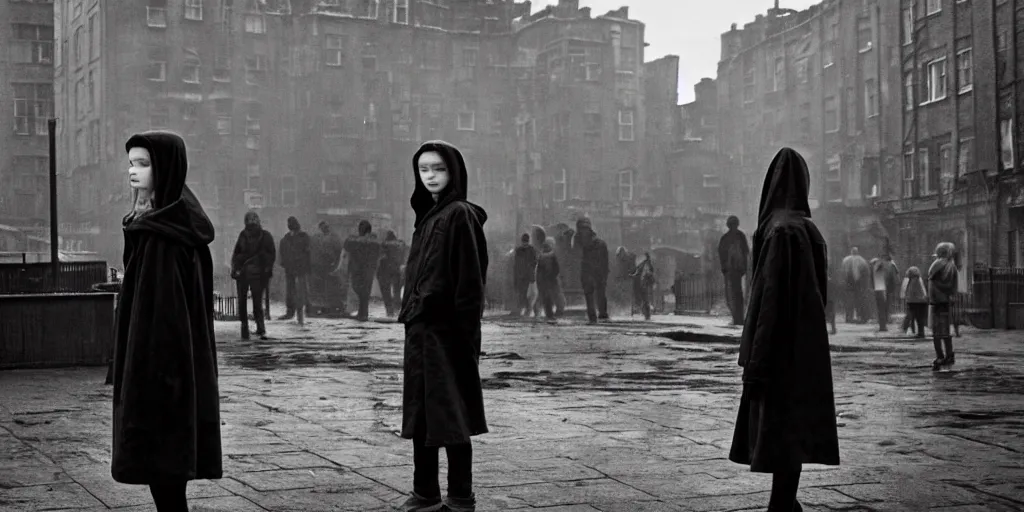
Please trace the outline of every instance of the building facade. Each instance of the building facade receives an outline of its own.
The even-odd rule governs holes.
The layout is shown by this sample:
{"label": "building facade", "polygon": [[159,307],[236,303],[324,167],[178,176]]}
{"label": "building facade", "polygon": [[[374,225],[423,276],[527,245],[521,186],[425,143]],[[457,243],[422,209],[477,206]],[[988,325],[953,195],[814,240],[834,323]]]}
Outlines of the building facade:
{"label": "building facade", "polygon": [[[49,227],[49,185],[48,120],[54,113],[53,66],[55,57],[53,4],[49,1],[0,0],[0,99],[0,116],[8,122],[8,127],[0,132],[0,225],[5,226],[6,232],[20,232],[24,241],[30,236],[48,239]],[[16,237],[3,245],[0,251],[26,251],[30,249],[26,243],[15,243]]]}
{"label": "building facade", "polygon": [[[488,229],[497,243],[513,243],[530,224],[571,223],[575,215],[590,215],[611,245],[621,238],[629,204],[666,202],[672,198],[659,192],[664,166],[648,169],[642,24],[629,18],[625,8],[595,17],[575,0],[565,0],[532,14],[530,2],[498,1],[484,2],[405,0],[316,1],[308,0],[151,0],[127,9],[96,1],[57,0],[59,33],[67,49],[56,67],[61,169],[68,177],[61,199],[76,205],[76,221],[97,231],[85,243],[115,262],[120,250],[120,220],[130,204],[122,142],[135,132],[162,127],[182,133],[189,145],[189,185],[196,190],[219,231],[214,248],[225,266],[246,210],[257,207],[270,231],[283,234],[286,218],[294,214],[310,231],[322,219],[346,233],[363,217],[408,239],[414,220],[407,204],[413,185],[411,155],[422,140],[444,139],[463,148],[470,169],[470,198],[489,210]],[[678,61],[670,61],[664,73],[662,88],[675,90]],[[658,100],[675,108],[674,96]]]}
{"label": "building facade", "polygon": [[828,0],[803,11],[774,8],[740,29],[734,28],[722,35],[722,54],[718,72],[720,148],[731,169],[729,203],[746,206],[740,215],[745,225],[753,225],[766,168],[780,147],[793,147],[805,157],[811,172],[811,205],[814,217],[830,245],[830,252],[838,257],[857,245],[863,254],[874,255],[884,250],[887,233],[882,216],[872,207],[882,193],[880,162],[884,162],[885,133],[890,130],[882,106],[897,101],[898,91],[886,86],[889,59],[893,54],[896,41],[892,26],[880,13],[885,2]]}
{"label": "building facade", "polygon": [[901,90],[901,104],[888,109],[898,116],[899,130],[893,131],[888,139],[890,161],[884,205],[898,233],[903,256],[908,261],[927,262],[938,241],[953,241],[961,250],[968,268],[994,266],[1024,267],[1024,184],[1022,180],[1021,109],[1024,105],[1018,80],[1024,43],[1016,34],[1021,28],[1016,20],[1024,11],[1021,2],[972,0],[932,0],[912,2],[905,0],[888,6],[887,17],[899,21],[899,58],[893,60],[900,74],[894,74],[889,86]]}

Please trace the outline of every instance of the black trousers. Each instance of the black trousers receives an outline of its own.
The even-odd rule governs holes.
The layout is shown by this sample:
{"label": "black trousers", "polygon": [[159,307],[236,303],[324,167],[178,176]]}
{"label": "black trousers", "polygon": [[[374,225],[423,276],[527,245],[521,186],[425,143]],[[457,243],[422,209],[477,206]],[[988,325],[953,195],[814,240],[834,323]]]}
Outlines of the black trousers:
{"label": "black trousers", "polygon": [[[439,446],[425,446],[425,434],[416,434],[413,439],[414,447],[414,493],[426,498],[435,498],[441,495],[439,483]],[[470,498],[472,494],[472,444],[465,444],[444,446],[448,460],[448,496],[456,498]],[[420,432],[426,432],[421,427]]]}
{"label": "black trousers", "polygon": [[557,302],[558,286],[557,279],[553,280],[547,280],[537,279],[538,293],[538,299],[543,306],[546,318],[551,319],[555,319],[555,307]]}
{"label": "black trousers", "polygon": [[907,303],[907,312],[902,327],[901,332],[905,332],[908,327],[914,328],[915,332],[918,337],[924,337],[924,327],[927,322],[928,310],[928,303]]}
{"label": "black trousers", "polygon": [[358,312],[356,318],[362,320],[368,319],[368,310],[372,287],[372,281],[373,277],[372,274],[368,277],[354,275],[350,276],[350,282],[353,290],[357,296],[358,302]]}
{"label": "black trousers", "polygon": [[401,295],[402,277],[400,272],[396,270],[380,270],[377,274],[377,278],[383,301],[385,305],[387,316],[391,317],[397,314],[401,307]]}
{"label": "black trousers", "polygon": [[244,339],[250,335],[249,330],[247,306],[249,292],[251,291],[253,306],[253,313],[257,327],[257,333],[261,334],[265,333],[264,311],[263,306],[265,287],[265,281],[261,278],[243,278],[236,280],[238,307],[238,314],[241,325],[241,334]]}
{"label": "black trousers", "polygon": [[525,309],[527,316],[530,312],[530,306],[528,294],[530,282],[529,280],[515,281],[515,292],[517,308],[516,315],[522,314]]}
{"label": "black trousers", "polygon": [[581,282],[586,302],[588,321],[594,322],[598,319],[605,319],[609,318],[608,311],[606,291],[607,283],[607,276],[596,276],[581,280]]}
{"label": "black trousers", "polygon": [[150,490],[157,512],[189,512],[186,491],[187,482],[176,482],[150,485]]}
{"label": "black trousers", "polygon": [[742,283],[743,275],[735,272],[726,272],[724,275],[727,298],[728,298],[728,305],[732,314],[733,325],[743,325],[745,318],[743,288]]}
{"label": "black trousers", "polygon": [[878,322],[880,330],[886,330],[889,322],[889,305],[888,296],[885,291],[874,291]]}

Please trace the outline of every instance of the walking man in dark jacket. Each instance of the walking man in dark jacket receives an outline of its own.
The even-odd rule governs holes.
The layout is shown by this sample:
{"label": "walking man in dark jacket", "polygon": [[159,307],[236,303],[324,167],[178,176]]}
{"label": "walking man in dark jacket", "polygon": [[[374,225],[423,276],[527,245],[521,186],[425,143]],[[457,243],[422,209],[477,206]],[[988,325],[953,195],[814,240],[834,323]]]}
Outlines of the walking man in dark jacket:
{"label": "walking man in dark jacket", "polygon": [[250,338],[247,308],[247,297],[251,289],[253,303],[253,312],[257,327],[256,334],[262,339],[266,339],[263,303],[265,288],[271,276],[276,257],[276,250],[272,235],[266,230],[262,228],[259,216],[255,211],[249,211],[244,218],[245,227],[240,234],[235,246],[232,258],[231,275],[237,285],[238,313],[241,324],[241,339],[246,340]]}
{"label": "walking man in dark jacket", "polygon": [[744,307],[745,301],[743,289],[743,279],[747,271],[749,251],[746,235],[739,228],[739,218],[731,215],[727,220],[728,232],[721,237],[718,249],[721,270],[725,280],[725,293],[728,305],[731,311],[734,325],[742,325],[744,321]]}
{"label": "walking man in dark jacket", "polygon": [[286,314],[278,319],[287,321],[297,314],[297,321],[300,326],[304,325],[305,312],[307,304],[308,276],[311,270],[311,258],[310,237],[302,230],[299,221],[292,215],[287,221],[289,232],[281,239],[279,253],[281,267],[285,270],[286,286]]}
{"label": "walking man in dark jacket", "polygon": [[589,323],[595,323],[600,320],[609,320],[606,294],[607,280],[609,273],[609,257],[607,245],[594,231],[590,219],[581,217],[576,223],[576,234],[573,245],[578,245],[581,249],[580,278],[586,302],[588,319]]}
{"label": "walking man in dark jacket", "polygon": [[[413,493],[401,508],[407,512],[449,510],[453,512],[474,512],[476,502],[472,484],[472,436],[488,433],[478,364],[481,351],[481,320],[484,309],[488,254],[483,226],[487,219],[485,210],[467,200],[468,175],[464,159],[457,148],[442,141],[430,141],[423,144],[413,157],[415,187],[410,201],[416,217],[405,279],[405,291],[399,319],[405,326],[402,438],[413,440]],[[448,459],[448,496],[443,505],[438,478],[438,456],[441,445],[445,447]]]}
{"label": "walking man in dark jacket", "polygon": [[345,242],[344,249],[348,256],[348,266],[347,270],[352,289],[356,293],[359,303],[356,319],[362,321],[368,320],[368,309],[373,280],[379,264],[381,246],[372,230],[371,224],[365,220],[361,220],[358,225],[358,235],[349,237]]}
{"label": "walking man in dark jacket", "polygon": [[400,306],[402,281],[401,268],[405,261],[405,245],[397,237],[394,231],[388,229],[381,247],[381,254],[379,266],[377,272],[377,279],[386,310],[386,314],[389,318],[395,316]]}
{"label": "walking man in dark jacket", "polygon": [[514,283],[517,305],[515,316],[519,316],[525,310],[528,317],[531,307],[528,297],[529,285],[535,282],[535,277],[537,261],[537,251],[530,243],[530,235],[525,233],[521,235],[521,244],[515,248],[513,260],[514,270]]}
{"label": "walking man in dark jacket", "polygon": [[738,361],[743,368],[743,388],[729,459],[736,463],[748,465],[753,472],[774,474],[768,511],[802,511],[796,497],[803,464],[840,465],[828,330],[826,326],[825,303],[827,299],[827,247],[822,235],[812,222],[808,198],[810,178],[805,160],[793,149],[783,148],[768,168],[759,207],[758,225],[753,238],[754,260],[749,307],[745,320]]}
{"label": "walking man in dark jacket", "polygon": [[542,252],[538,260],[536,267],[536,280],[538,291],[538,300],[543,306],[546,317],[548,321],[555,321],[555,311],[556,299],[558,291],[558,279],[560,271],[559,264],[553,245],[551,241],[545,240],[541,245]]}

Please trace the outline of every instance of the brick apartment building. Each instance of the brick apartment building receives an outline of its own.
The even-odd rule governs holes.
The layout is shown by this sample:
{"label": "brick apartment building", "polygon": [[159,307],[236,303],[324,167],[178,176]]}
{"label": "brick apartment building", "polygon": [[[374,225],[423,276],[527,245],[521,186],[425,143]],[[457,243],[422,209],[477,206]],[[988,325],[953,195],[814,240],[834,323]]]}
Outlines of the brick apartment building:
{"label": "brick apartment building", "polygon": [[722,35],[722,53],[718,74],[720,147],[723,154],[732,167],[729,202],[746,206],[740,218],[747,227],[755,224],[761,187],[767,166],[778,149],[787,145],[802,152],[811,170],[811,207],[835,257],[841,257],[852,246],[859,246],[863,254],[877,254],[883,249],[886,232],[883,218],[872,206],[882,193],[879,162],[883,161],[886,132],[892,129],[882,107],[897,100],[899,91],[886,86],[888,64],[897,41],[892,27],[881,14],[880,6],[887,2],[828,0],[803,11],[773,8],[740,29],[734,28]]}
{"label": "brick apartment building", "polygon": [[[589,214],[612,245],[620,241],[627,218],[655,216],[651,209],[630,213],[628,204],[664,202],[655,173],[647,169],[643,26],[622,9],[595,18],[575,0],[565,0],[531,15],[531,3],[500,0],[485,2],[406,0],[315,1],[309,0],[149,0],[127,9],[94,1],[57,0],[58,38],[65,48],[56,65],[61,168],[70,178],[61,200],[75,205],[77,221],[99,230],[84,243],[115,262],[121,245],[119,222],[129,203],[122,143],[132,132],[165,127],[184,134],[190,150],[190,181],[219,229],[215,249],[225,264],[246,209],[257,208],[272,233],[283,233],[286,216],[296,215],[310,231],[322,219],[346,233],[360,217],[409,238],[413,221],[408,206],[412,153],[420,141],[439,137],[463,147],[470,169],[471,197],[490,211],[489,229],[496,243],[513,243],[517,232],[534,223],[572,222],[574,215]],[[671,71],[671,82],[660,87],[675,90],[676,73]],[[675,108],[676,97],[660,99]]]}
{"label": "brick apartment building", "polygon": [[902,91],[900,105],[889,108],[899,129],[887,133],[890,163],[886,167],[885,207],[898,233],[900,253],[905,261],[921,264],[929,259],[937,242],[951,240],[963,250],[967,266],[1024,266],[1024,181],[1022,175],[1021,109],[1024,105],[1018,78],[1022,76],[1020,54],[1024,44],[1016,34],[1022,28],[1017,21],[1024,6],[1007,0],[930,0],[913,2],[905,0],[887,5],[884,17],[900,21],[898,56],[892,60],[900,73],[891,75],[890,88]]}
{"label": "brick apartment building", "polygon": [[[53,114],[53,98],[54,22],[52,1],[0,0],[0,99],[0,115],[8,124],[0,133],[0,225],[7,234],[0,243],[0,252],[33,250],[45,239],[48,246],[49,197],[48,120]],[[39,239],[33,243],[29,238]]]}

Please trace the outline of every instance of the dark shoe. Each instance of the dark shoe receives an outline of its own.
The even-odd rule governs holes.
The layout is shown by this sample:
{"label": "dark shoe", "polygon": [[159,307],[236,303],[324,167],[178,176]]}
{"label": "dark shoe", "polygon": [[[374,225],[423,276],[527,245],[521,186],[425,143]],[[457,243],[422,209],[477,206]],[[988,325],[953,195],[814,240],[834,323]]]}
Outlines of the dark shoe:
{"label": "dark shoe", "polygon": [[803,512],[803,508],[799,501],[795,501],[793,510],[795,511],[793,512]]}
{"label": "dark shoe", "polygon": [[944,359],[943,364],[945,366],[951,366],[955,364],[955,354],[951,353]]}
{"label": "dark shoe", "polygon": [[397,510],[404,512],[433,512],[442,510],[444,504],[440,496],[432,498],[425,498],[413,492],[407,500],[397,507]]}
{"label": "dark shoe", "polygon": [[933,361],[932,368],[932,370],[935,371],[940,370],[944,362],[944,359],[940,358],[938,358]]}
{"label": "dark shoe", "polygon": [[475,504],[476,506],[475,494],[471,494],[468,498],[463,498],[448,496],[445,501],[443,511],[458,512],[475,512]]}
{"label": "dark shoe", "polygon": [[240,337],[241,340],[245,340],[246,341],[250,340],[250,335],[248,334],[242,334]]}

